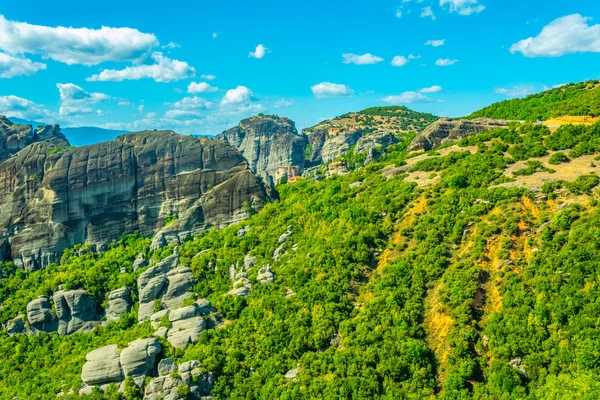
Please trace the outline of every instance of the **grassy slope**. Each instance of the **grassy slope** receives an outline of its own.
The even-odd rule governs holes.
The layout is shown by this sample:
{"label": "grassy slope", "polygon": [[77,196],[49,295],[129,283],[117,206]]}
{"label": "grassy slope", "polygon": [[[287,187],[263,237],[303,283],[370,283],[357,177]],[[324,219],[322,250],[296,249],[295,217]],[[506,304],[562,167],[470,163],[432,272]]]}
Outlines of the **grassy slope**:
{"label": "grassy slope", "polygon": [[566,116],[600,116],[600,90],[599,81],[589,81],[575,84],[570,84],[519,99],[507,100],[493,104],[471,114],[468,118],[486,117],[497,119],[522,120],[528,121],[547,120],[555,117]]}

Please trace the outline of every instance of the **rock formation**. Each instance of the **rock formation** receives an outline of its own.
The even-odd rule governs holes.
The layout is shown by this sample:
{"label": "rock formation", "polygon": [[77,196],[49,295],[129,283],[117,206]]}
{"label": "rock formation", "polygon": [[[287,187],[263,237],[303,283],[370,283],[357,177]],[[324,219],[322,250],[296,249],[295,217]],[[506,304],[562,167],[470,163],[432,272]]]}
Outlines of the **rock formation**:
{"label": "rock formation", "polygon": [[143,321],[155,313],[155,301],[159,301],[162,309],[171,310],[175,309],[181,306],[185,300],[193,296],[190,290],[194,284],[193,274],[188,267],[179,267],[179,256],[178,249],[174,248],[174,253],[155,265],[151,266],[141,274],[138,279],[138,290],[140,302],[138,313],[138,321]]}
{"label": "rock formation", "polygon": [[473,135],[496,128],[503,128],[507,127],[507,121],[482,118],[470,120],[458,119],[447,119],[443,118],[433,123],[429,126],[420,134],[415,137],[409,146],[408,151],[426,151],[434,149],[445,144],[460,140],[465,137]]}
{"label": "rock formation", "polygon": [[138,386],[142,386],[145,377],[154,374],[156,363],[156,356],[160,353],[161,349],[159,341],[155,338],[149,338],[147,339],[139,339],[132,342],[119,353],[117,345],[110,345],[94,350],[86,355],[86,362],[82,369],[81,377],[83,382],[88,385],[102,385],[121,382],[127,377],[131,376]]}
{"label": "rock formation", "polygon": [[130,311],[131,307],[131,295],[129,289],[122,287],[124,288],[117,289],[109,293],[108,298],[108,302],[106,310],[106,317],[107,321],[117,321],[124,314]]}
{"label": "rock formation", "polygon": [[272,186],[282,179],[300,175],[304,166],[306,139],[298,133],[292,120],[284,117],[260,115],[242,120],[239,125],[228,130],[216,136],[216,140],[223,140],[238,148],[248,162],[252,171],[261,176],[268,185]]}
{"label": "rock formation", "polygon": [[53,294],[53,300],[58,321],[58,331],[59,335],[66,335],[78,332],[86,332],[91,330],[100,323],[99,319],[96,314],[96,306],[94,302],[84,290],[73,290],[71,291],[59,291]]}
{"label": "rock formation", "polygon": [[56,332],[60,335],[67,335],[79,332],[88,332],[101,323],[100,318],[96,311],[96,305],[94,302],[84,290],[71,290],[69,291],[59,290],[52,297],[52,305],[49,298],[45,296],[40,296],[27,304],[25,317],[30,326],[27,326],[22,316],[18,316],[12,320],[7,322],[6,330],[9,335],[20,333],[32,334],[36,334],[40,332]]}
{"label": "rock formation", "polygon": [[[188,399],[200,399],[210,396],[215,380],[214,374],[210,373],[202,373],[199,369],[200,363],[194,360],[182,363],[179,367],[171,358],[163,359],[159,365],[159,376],[151,380],[145,390],[144,400],[154,400],[167,399],[171,400],[182,399],[177,391],[180,386],[184,385],[188,387],[189,391]],[[172,375],[174,371],[178,374]]]}
{"label": "rock formation", "polygon": [[[221,141],[179,135],[170,131],[147,131],[123,135],[112,141],[71,149],[57,127],[38,128],[31,139],[19,139],[27,130],[2,122],[0,139],[4,141],[4,152],[19,151],[0,164],[0,249],[4,250],[0,258],[13,260],[18,267],[33,270],[44,267],[58,258],[63,250],[77,243],[89,243],[93,248],[102,249],[123,233],[137,232],[145,236],[152,236],[158,231],[167,243],[213,226],[220,227],[237,222],[248,216],[250,211],[261,209],[268,197],[261,180],[249,169],[243,156],[234,148]],[[167,217],[176,221],[166,224]]]}
{"label": "rock formation", "polygon": [[0,115],[0,162],[3,162],[21,150],[33,143],[43,141],[50,141],[59,146],[69,146],[68,142],[62,134],[58,125],[50,126],[39,126],[34,131],[31,125],[25,125],[13,124],[10,120],[5,117]]}

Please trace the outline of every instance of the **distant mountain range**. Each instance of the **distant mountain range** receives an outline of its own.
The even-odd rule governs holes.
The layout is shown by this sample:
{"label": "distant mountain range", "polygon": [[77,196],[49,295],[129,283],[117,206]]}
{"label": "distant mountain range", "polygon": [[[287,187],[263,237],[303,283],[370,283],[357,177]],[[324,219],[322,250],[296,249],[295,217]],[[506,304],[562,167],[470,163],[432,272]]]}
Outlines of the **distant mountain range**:
{"label": "distant mountain range", "polygon": [[[91,144],[113,140],[118,136],[127,133],[127,131],[121,130],[113,130],[95,127],[89,127],[85,126],[83,127],[73,127],[61,128],[61,132],[65,135],[69,142],[74,146],[83,146]],[[14,117],[10,117],[7,119],[16,124],[32,125],[34,129],[41,125],[48,125],[47,123],[36,121],[32,121]]]}

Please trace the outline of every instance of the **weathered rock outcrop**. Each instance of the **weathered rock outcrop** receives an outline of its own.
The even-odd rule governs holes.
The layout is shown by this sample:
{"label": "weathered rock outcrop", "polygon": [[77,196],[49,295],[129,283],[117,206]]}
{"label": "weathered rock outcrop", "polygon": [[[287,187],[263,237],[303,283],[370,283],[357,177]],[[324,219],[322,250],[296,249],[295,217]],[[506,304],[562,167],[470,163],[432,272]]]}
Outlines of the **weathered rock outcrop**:
{"label": "weathered rock outcrop", "polygon": [[36,142],[49,140],[58,146],[69,146],[68,142],[62,134],[58,125],[50,126],[40,126],[34,131],[31,125],[27,125],[13,124],[10,120],[5,117],[0,115],[0,162],[4,161],[31,144]]}
{"label": "weathered rock outcrop", "polygon": [[44,331],[48,332],[56,329],[55,318],[53,314],[49,300],[46,296],[41,296],[36,299],[28,303],[26,308],[27,310],[27,318],[32,328],[36,331]]}
{"label": "weathered rock outcrop", "polygon": [[100,318],[96,311],[96,305],[86,291],[82,290],[71,290],[69,291],[59,290],[52,297],[52,305],[49,298],[45,296],[40,296],[27,304],[26,311],[26,318],[29,323],[30,330],[24,323],[22,317],[18,317],[7,323],[7,333],[12,334],[19,333],[36,334],[40,332],[58,332],[59,335],[67,335],[79,332],[88,332],[101,323]]}
{"label": "weathered rock outcrop", "polygon": [[96,314],[96,306],[94,302],[84,290],[74,290],[70,291],[59,291],[53,294],[53,300],[58,321],[58,331],[59,335],[66,335],[78,332],[85,332],[90,331],[96,326],[100,324],[99,319]]}
{"label": "weathered rock outcrop", "polygon": [[161,349],[160,344],[156,338],[149,338],[147,339],[139,339],[128,344],[128,346],[119,353],[117,345],[110,345],[94,350],[86,355],[86,362],[83,367],[81,377],[83,382],[88,385],[101,385],[110,383],[123,381],[126,377],[131,376],[139,387],[141,386],[145,377],[154,374],[156,363],[156,356],[160,353]]}
{"label": "weathered rock outcrop", "polygon": [[114,382],[118,382],[124,379],[119,353],[117,345],[110,345],[94,350],[86,355],[86,362],[83,367],[81,376],[83,381],[87,384],[92,385]]}
{"label": "weathered rock outcrop", "polygon": [[[155,336],[166,338],[173,347],[184,349],[190,344],[198,341],[202,332],[206,329],[211,328],[218,327],[220,322],[220,314],[217,313],[213,314],[216,310],[208,300],[201,299],[190,305],[173,310],[162,310],[153,314],[150,318],[152,325],[156,329]],[[166,318],[168,318],[169,326],[161,326]]]}
{"label": "weathered rock outcrop", "polygon": [[251,169],[263,178],[268,185],[273,186],[281,179],[300,175],[304,166],[306,139],[298,133],[292,120],[274,115],[260,115],[242,120],[239,125],[228,130],[216,136],[215,139],[225,141],[236,147],[248,161]]}
{"label": "weathered rock outcrop", "polygon": [[420,134],[415,137],[409,146],[408,151],[426,151],[434,149],[447,143],[451,143],[460,139],[496,128],[500,128],[507,127],[507,121],[482,118],[470,120],[458,119],[447,119],[443,118],[433,123],[429,126]]}
{"label": "weathered rock outcrop", "polygon": [[[0,254],[0,258],[12,259],[18,267],[32,270],[43,267],[57,259],[63,250],[77,243],[87,242],[97,249],[102,249],[123,233],[137,232],[145,236],[153,236],[158,230],[166,242],[176,241],[188,235],[200,232],[210,226],[220,227],[237,222],[248,216],[249,211],[261,209],[267,199],[265,188],[259,177],[250,170],[243,156],[233,147],[221,141],[179,135],[170,131],[147,131],[123,135],[113,141],[77,148],[60,147],[60,130],[46,127],[36,134],[38,138],[50,137],[42,142],[34,142],[0,164],[0,241],[4,241],[5,254]],[[176,221],[166,226],[167,216],[175,217]]]}
{"label": "weathered rock outcrop", "polygon": [[159,300],[162,309],[168,310],[172,310],[181,306],[185,300],[193,296],[193,294],[190,290],[194,284],[193,274],[189,268],[184,266],[178,268],[179,262],[179,254],[176,246],[174,253],[155,265],[150,267],[139,276],[138,281],[138,290],[140,302],[138,313],[138,320],[141,322],[153,315],[155,311],[155,301]]}
{"label": "weathered rock outcrop", "polygon": [[[202,373],[199,369],[200,363],[194,360],[182,363],[179,367],[172,359],[164,359],[159,366],[159,376],[151,380],[145,390],[144,400],[161,400],[159,399],[171,400],[184,399],[178,394],[177,390],[180,386],[184,385],[189,388],[189,395],[186,399],[201,399],[205,396],[210,396],[215,380],[214,374],[210,373]],[[164,362],[165,368],[161,369],[160,367]],[[174,372],[178,372],[176,376],[170,375]]]}
{"label": "weathered rock outcrop", "polygon": [[131,295],[129,289],[125,287],[118,289],[111,292],[108,296],[108,302],[106,310],[106,317],[107,321],[117,321],[124,314],[130,311],[131,307]]}
{"label": "weathered rock outcrop", "polygon": [[365,164],[367,164],[379,157],[384,149],[398,142],[398,138],[389,132],[379,131],[378,132],[374,132],[368,135],[363,136],[358,140],[354,149],[354,154],[367,153],[367,157],[365,160]]}

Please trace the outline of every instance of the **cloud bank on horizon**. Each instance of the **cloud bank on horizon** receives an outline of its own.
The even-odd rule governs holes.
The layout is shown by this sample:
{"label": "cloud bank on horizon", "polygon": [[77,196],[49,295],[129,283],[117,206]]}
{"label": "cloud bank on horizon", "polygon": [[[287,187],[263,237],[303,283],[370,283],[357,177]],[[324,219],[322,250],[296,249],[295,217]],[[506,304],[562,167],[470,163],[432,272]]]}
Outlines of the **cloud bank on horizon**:
{"label": "cloud bank on horizon", "polygon": [[[216,6],[211,12],[226,21],[236,23],[211,25],[207,20],[205,30],[174,26],[157,29],[141,15],[125,24],[110,23],[112,17],[100,11],[90,16],[95,23],[87,26],[62,15],[63,24],[41,23],[43,16],[35,16],[36,23],[11,16],[23,14],[25,7],[12,3],[0,18],[0,114],[26,119],[60,123],[68,126],[88,125],[127,130],[150,129],[172,129],[185,133],[216,133],[236,123],[236,119],[260,112],[285,112],[305,126],[322,118],[373,104],[411,105],[442,114],[467,114],[475,106],[509,97],[521,97],[566,81],[598,78],[591,68],[581,68],[600,53],[600,25],[593,22],[600,14],[600,6],[591,0],[582,1],[582,13],[523,12],[523,17],[508,21],[498,6],[484,0],[442,0],[429,4],[419,0],[402,0],[399,6],[387,11],[384,6],[373,12],[377,18],[346,10],[334,27],[315,28],[315,33],[286,29],[274,22],[269,28],[254,27],[237,18],[234,11]],[[490,21],[501,21],[512,28],[488,33]],[[364,29],[353,20],[375,23],[381,28]],[[568,65],[578,65],[579,73],[566,73]],[[272,16],[285,15],[284,9],[270,11]],[[479,46],[491,40],[493,34],[496,46]],[[63,7],[76,7],[77,3],[68,0]],[[321,18],[307,13],[309,18]]]}

